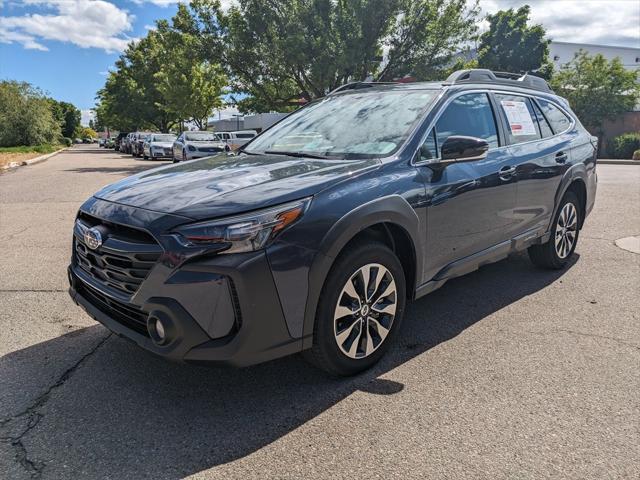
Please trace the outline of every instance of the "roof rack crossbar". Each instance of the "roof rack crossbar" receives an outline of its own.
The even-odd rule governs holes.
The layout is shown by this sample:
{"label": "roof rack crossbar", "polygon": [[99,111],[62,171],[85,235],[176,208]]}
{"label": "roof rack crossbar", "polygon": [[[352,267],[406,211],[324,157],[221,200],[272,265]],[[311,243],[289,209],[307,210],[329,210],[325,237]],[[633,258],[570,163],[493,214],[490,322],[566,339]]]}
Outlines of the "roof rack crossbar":
{"label": "roof rack crossbar", "polygon": [[450,85],[470,83],[484,83],[499,84],[522,87],[546,92],[550,93],[554,93],[547,82],[543,79],[539,77],[525,73],[526,74],[519,74],[507,72],[496,72],[486,69],[469,69],[465,70],[459,70],[451,74],[444,83]]}
{"label": "roof rack crossbar", "polygon": [[360,89],[367,88],[379,85],[391,85],[399,82],[373,82],[359,81],[357,82],[351,82],[340,86],[328,93],[330,95],[344,91],[349,90],[355,90]]}

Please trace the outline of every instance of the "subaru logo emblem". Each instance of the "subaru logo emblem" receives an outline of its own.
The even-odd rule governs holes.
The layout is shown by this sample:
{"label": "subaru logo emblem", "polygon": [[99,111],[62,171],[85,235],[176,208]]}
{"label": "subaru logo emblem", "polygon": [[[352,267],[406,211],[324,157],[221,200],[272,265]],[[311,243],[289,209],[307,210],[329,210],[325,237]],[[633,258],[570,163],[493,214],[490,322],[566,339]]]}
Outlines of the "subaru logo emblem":
{"label": "subaru logo emblem", "polygon": [[102,243],[102,236],[99,230],[95,228],[91,228],[86,230],[84,234],[84,241],[87,246],[88,247],[93,250],[97,249]]}

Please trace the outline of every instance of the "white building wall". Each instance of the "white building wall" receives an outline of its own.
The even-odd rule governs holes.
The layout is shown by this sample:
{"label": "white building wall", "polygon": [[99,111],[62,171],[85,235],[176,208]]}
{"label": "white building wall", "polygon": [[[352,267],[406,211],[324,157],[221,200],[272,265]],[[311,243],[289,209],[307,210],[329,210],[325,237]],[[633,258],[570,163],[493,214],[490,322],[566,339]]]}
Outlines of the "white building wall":
{"label": "white building wall", "polygon": [[620,58],[625,68],[631,70],[640,68],[640,48],[622,47],[585,44],[552,41],[549,46],[549,57],[553,62],[555,67],[558,68],[572,60],[577,52],[581,49],[587,51],[590,55],[601,54],[608,60],[612,60],[616,57]]}

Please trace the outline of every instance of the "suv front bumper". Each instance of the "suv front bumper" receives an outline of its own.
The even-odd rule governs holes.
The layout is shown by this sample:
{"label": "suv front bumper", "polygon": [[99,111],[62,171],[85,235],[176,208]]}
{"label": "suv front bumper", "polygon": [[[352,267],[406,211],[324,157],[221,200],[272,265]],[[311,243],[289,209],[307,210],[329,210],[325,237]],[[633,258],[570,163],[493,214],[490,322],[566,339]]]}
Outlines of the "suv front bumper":
{"label": "suv front bumper", "polygon": [[[75,303],[79,305],[93,318],[115,333],[131,340],[143,348],[171,360],[196,363],[218,362],[236,366],[245,366],[302,351],[302,339],[290,337],[265,252],[258,252],[249,255],[219,256],[186,264],[165,277],[152,271],[135,296],[135,303],[116,298],[75,265],[69,267],[70,294]],[[167,333],[167,342],[159,345],[143,327],[145,317],[148,323],[160,318]]]}

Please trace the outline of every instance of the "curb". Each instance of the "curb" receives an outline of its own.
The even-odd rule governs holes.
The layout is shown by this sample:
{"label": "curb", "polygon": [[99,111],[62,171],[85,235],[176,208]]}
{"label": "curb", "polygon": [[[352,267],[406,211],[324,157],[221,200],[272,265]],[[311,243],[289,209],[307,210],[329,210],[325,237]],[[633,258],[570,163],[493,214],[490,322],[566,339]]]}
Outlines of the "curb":
{"label": "curb", "polygon": [[636,165],[640,166],[640,161],[636,160],[613,159],[612,159],[598,159],[597,162],[599,164],[621,165]]}
{"label": "curb", "polygon": [[54,152],[37,157],[27,160],[19,162],[13,162],[6,166],[0,168],[0,171],[5,171],[17,168],[21,166],[27,166],[39,163],[45,161],[51,157],[71,147],[65,147]]}

